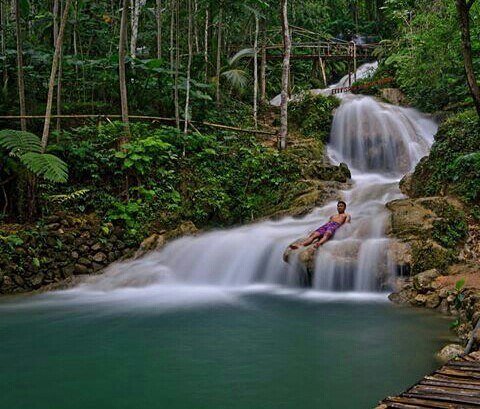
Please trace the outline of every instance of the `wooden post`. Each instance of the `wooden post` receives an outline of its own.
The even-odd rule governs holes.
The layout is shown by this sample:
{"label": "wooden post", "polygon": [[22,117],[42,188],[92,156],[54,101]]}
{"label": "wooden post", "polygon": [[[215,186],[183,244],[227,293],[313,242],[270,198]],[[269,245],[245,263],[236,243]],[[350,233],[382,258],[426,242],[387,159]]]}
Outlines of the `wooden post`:
{"label": "wooden post", "polygon": [[358,81],[357,80],[357,61],[356,48],[356,44],[357,43],[353,42],[353,52],[354,70],[354,82]]}
{"label": "wooden post", "polygon": [[322,75],[325,87],[328,87],[327,79],[326,75],[325,64],[324,60],[321,57],[319,60],[322,73]]}

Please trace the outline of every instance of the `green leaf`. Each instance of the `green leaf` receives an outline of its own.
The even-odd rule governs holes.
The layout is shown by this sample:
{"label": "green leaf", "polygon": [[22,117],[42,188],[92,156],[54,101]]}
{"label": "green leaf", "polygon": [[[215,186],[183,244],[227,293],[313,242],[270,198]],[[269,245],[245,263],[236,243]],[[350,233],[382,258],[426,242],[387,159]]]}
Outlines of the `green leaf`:
{"label": "green leaf", "polygon": [[32,152],[41,153],[41,141],[39,137],[29,132],[14,130],[7,129],[0,131],[0,146],[4,148],[9,149],[13,155],[18,156],[28,152]]}
{"label": "green leaf", "polygon": [[465,283],[465,279],[461,278],[463,279],[458,280],[455,284],[455,288],[458,292],[459,291],[464,287]]}
{"label": "green leaf", "polygon": [[52,182],[63,183],[67,181],[68,177],[68,168],[66,163],[56,156],[51,154],[43,154],[35,152],[28,152],[19,157],[21,163],[27,167],[34,174]]}

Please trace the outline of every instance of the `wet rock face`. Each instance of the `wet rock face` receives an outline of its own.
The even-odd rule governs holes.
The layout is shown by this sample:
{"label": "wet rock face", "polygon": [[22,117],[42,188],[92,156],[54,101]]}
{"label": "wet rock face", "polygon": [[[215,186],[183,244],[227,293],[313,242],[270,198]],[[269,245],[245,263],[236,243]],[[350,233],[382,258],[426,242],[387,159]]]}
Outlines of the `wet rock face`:
{"label": "wet rock face", "polygon": [[79,217],[64,216],[50,216],[33,228],[21,230],[14,233],[7,232],[0,234],[7,239],[0,242],[0,294],[7,294],[25,292],[39,289],[79,275],[96,273],[112,262],[132,253],[132,249],[123,241],[124,233],[123,229],[108,223],[103,223],[94,216]]}
{"label": "wet rock face", "polygon": [[408,103],[407,99],[405,95],[400,89],[396,88],[383,88],[381,89],[380,90],[380,94],[381,98],[385,100],[389,103],[396,105],[407,105]]}
{"label": "wet rock face", "polygon": [[170,231],[163,231],[157,234],[157,233],[150,236],[143,241],[134,255],[134,258],[139,258],[151,251],[159,250],[169,241],[182,236],[193,235],[197,234],[199,231],[195,225],[190,221],[188,221],[183,223],[175,229]]}
{"label": "wet rock face", "polygon": [[330,181],[334,181],[344,183],[351,179],[351,173],[348,167],[345,163],[341,163],[337,166],[329,164],[327,164],[322,161],[312,161],[306,168],[304,172],[306,177],[321,180]]}
{"label": "wet rock face", "polygon": [[440,361],[445,362],[449,361],[462,354],[463,354],[464,350],[464,349],[461,345],[457,344],[447,344],[437,355],[437,357]]}

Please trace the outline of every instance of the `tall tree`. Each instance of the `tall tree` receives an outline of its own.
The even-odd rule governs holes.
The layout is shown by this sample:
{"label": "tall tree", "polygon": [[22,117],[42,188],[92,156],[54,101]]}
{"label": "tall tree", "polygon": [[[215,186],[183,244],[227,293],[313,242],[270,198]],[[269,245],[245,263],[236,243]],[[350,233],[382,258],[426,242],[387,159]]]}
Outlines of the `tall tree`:
{"label": "tall tree", "polygon": [[192,59],[193,55],[192,36],[192,7],[191,0],[188,0],[188,33],[187,37],[188,45],[188,56],[187,69],[186,88],[185,111],[184,133],[188,133],[188,128],[190,117],[189,108],[190,93],[191,71]]}
{"label": "tall tree", "polygon": [[291,43],[291,39],[288,20],[288,7],[287,0],[281,0],[281,16],[282,24],[283,46],[282,82],[281,95],[281,123],[278,144],[279,149],[281,150],[285,149],[287,144],[288,122],[288,91],[289,87],[290,65]]}
{"label": "tall tree", "polygon": [[130,132],[128,108],[128,99],[126,81],[126,72],[125,61],[126,49],[125,51],[127,33],[127,29],[128,7],[127,0],[122,0],[122,7],[120,27],[119,44],[118,48],[119,48],[118,54],[119,58],[119,81],[121,104],[121,109],[122,119],[124,126],[124,131],[123,136],[119,143],[122,144],[127,141],[130,136]]}
{"label": "tall tree", "polygon": [[223,16],[223,0],[219,4],[219,12],[217,26],[217,41],[216,64],[216,100],[217,106],[220,102],[220,82],[221,60],[222,38]]}
{"label": "tall tree", "polygon": [[162,0],[156,0],[156,6],[155,13],[157,30],[157,34],[156,38],[157,42],[157,57],[159,60],[162,56],[162,19],[163,15],[162,4]]}
{"label": "tall tree", "polygon": [[478,83],[477,83],[472,60],[472,51],[470,31],[470,10],[476,0],[456,0],[456,4],[460,25],[461,33],[462,51],[464,62],[465,71],[469,88],[478,114],[480,117],[480,89]]}
{"label": "tall tree", "polygon": [[51,120],[51,115],[55,83],[63,41],[64,33],[70,7],[72,0],[66,0],[63,13],[61,19],[53,58],[49,82],[44,126],[42,136],[42,149],[44,152],[47,147]]}
{"label": "tall tree", "polygon": [[25,92],[24,79],[23,66],[23,42],[21,24],[21,18],[20,11],[19,0],[15,0],[14,6],[15,13],[16,31],[17,65],[17,75],[18,89],[20,112],[21,120],[20,118],[21,128],[22,132],[27,130],[26,123]]}
{"label": "tall tree", "polygon": [[253,113],[254,125],[256,129],[258,126],[258,47],[259,25],[259,17],[257,11],[254,11],[255,24],[254,45],[253,49],[254,53],[254,78],[253,101]]}
{"label": "tall tree", "polygon": [[131,0],[132,13],[131,14],[131,29],[130,54],[132,58],[136,58],[137,43],[139,26],[140,15],[142,8],[146,5],[146,0]]}
{"label": "tall tree", "polygon": [[209,9],[207,4],[205,11],[205,16],[204,37],[204,62],[205,68],[204,66],[205,72],[205,81],[208,77],[208,44],[209,24]]}
{"label": "tall tree", "polygon": [[267,104],[266,91],[266,20],[262,18],[261,23],[261,51],[260,74],[260,102],[263,106]]}

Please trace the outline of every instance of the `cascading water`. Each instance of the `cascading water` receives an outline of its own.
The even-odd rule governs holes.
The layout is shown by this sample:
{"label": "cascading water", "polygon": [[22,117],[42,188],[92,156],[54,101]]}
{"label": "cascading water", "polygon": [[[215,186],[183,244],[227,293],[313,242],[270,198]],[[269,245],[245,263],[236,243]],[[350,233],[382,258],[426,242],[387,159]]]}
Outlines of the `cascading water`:
{"label": "cascading water", "polygon": [[[387,213],[384,203],[400,196],[398,182],[401,176],[413,168],[420,158],[427,154],[436,130],[436,123],[413,109],[402,108],[378,101],[372,97],[342,94],[342,102],[335,115],[328,150],[332,162],[347,162],[352,172],[353,188],[341,193],[348,206],[347,210],[352,216],[352,222],[338,230],[334,238],[317,251],[313,284],[314,289],[330,291],[334,290],[364,292],[381,290],[379,277],[391,271],[387,254],[388,240],[384,234]],[[103,276],[94,277],[77,289],[81,291],[108,291],[125,287],[154,287],[172,285],[244,286],[261,283],[294,286],[299,284],[298,266],[284,263],[281,256],[288,244],[324,223],[336,210],[336,203],[332,202],[301,219],[288,218],[278,221],[268,221],[226,230],[213,231],[194,237],[185,237],[170,243],[163,249],[138,260],[112,265]],[[366,64],[359,68],[357,78],[366,75],[377,64]],[[344,77],[339,83],[332,86],[344,86],[349,77]],[[326,93],[329,89],[311,91]]]}

